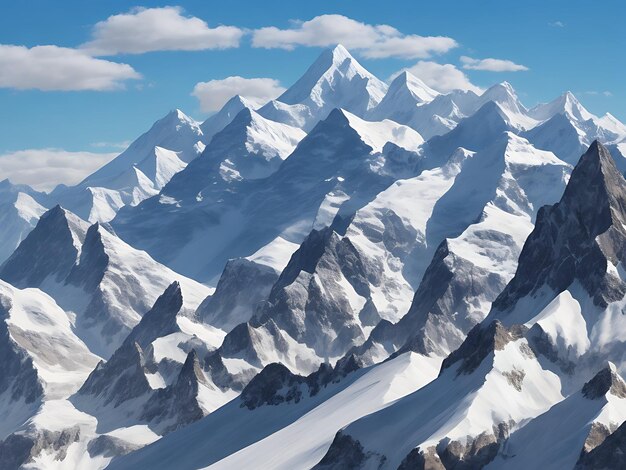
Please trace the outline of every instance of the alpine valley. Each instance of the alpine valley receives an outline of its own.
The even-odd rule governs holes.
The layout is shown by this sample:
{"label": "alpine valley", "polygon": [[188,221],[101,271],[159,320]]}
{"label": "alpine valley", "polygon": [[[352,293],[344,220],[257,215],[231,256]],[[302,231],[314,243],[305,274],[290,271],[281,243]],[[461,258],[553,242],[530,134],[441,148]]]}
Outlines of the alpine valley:
{"label": "alpine valley", "polygon": [[457,90],[442,95],[406,71],[387,84],[367,71],[342,45],[324,51],[297,82],[276,99],[263,104],[236,95],[203,123],[175,110],[164,116],[117,157],[75,186],[59,186],[48,194],[4,180],[0,186],[0,469],[431,469],[626,469],[626,126],[610,115],[592,115],[571,92],[528,110],[509,83],[498,83],[480,94]]}

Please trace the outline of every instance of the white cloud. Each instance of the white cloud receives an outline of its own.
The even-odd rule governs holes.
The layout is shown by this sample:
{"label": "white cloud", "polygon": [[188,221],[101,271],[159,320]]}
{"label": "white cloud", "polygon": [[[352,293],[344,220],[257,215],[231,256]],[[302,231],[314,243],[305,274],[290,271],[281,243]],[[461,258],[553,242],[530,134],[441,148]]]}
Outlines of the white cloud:
{"label": "white cloud", "polygon": [[269,78],[245,78],[238,76],[233,76],[223,79],[197,83],[192,93],[200,101],[201,109],[206,112],[217,111],[231,98],[236,95],[240,95],[246,98],[263,103],[277,97],[286,90],[277,80]]}
{"label": "white cloud", "polygon": [[550,25],[550,26],[562,28],[566,26],[565,25],[562,21],[555,21],[548,24]]}
{"label": "white cloud", "polygon": [[96,90],[100,91],[123,88],[123,80],[142,78],[130,65],[94,58],[79,50],[49,45],[28,48],[23,46],[7,45],[0,45],[0,87],[19,89],[37,89],[45,91]]}
{"label": "white cloud", "polygon": [[252,47],[293,49],[298,46],[310,46],[327,47],[340,43],[349,49],[359,51],[365,58],[379,58],[392,57],[413,59],[420,58],[427,58],[435,54],[445,53],[458,45],[454,39],[441,36],[433,36],[405,35],[396,29],[388,25],[373,25],[360,22],[342,15],[333,14],[318,16],[308,21],[295,21],[293,27],[288,29],[281,29],[274,27],[266,27],[253,31]]}
{"label": "white cloud", "polygon": [[441,64],[430,61],[418,61],[415,65],[401,70],[392,75],[392,79],[405,70],[419,78],[426,84],[432,88],[440,92],[445,93],[458,89],[463,90],[469,90],[479,94],[483,91],[481,88],[471,83],[468,77],[460,70],[452,64]]}
{"label": "white cloud", "polygon": [[184,17],[182,7],[165,7],[161,8],[136,8],[127,13],[114,15],[96,24],[92,33],[92,40],[80,46],[94,55],[139,54],[152,51],[175,50],[191,50],[222,49],[238,47],[240,40],[244,33],[242,29],[232,26],[218,26],[214,28],[210,28],[205,21],[195,17]]}
{"label": "white cloud", "polygon": [[591,90],[593,91],[588,91],[582,92],[582,94],[594,96],[598,96],[611,97],[613,96],[613,93],[607,90],[603,91],[599,91]]}
{"label": "white cloud", "polygon": [[509,60],[491,58],[481,59],[474,59],[463,55],[460,59],[464,69],[497,72],[510,72],[525,71],[530,70],[526,66],[515,63]]}
{"label": "white cloud", "polygon": [[59,149],[46,148],[48,149],[27,149],[0,155],[0,180],[8,178],[14,183],[27,184],[39,190],[48,191],[53,189],[56,185],[61,183],[69,185],[77,184],[87,176],[114,158],[118,153],[71,152]]}

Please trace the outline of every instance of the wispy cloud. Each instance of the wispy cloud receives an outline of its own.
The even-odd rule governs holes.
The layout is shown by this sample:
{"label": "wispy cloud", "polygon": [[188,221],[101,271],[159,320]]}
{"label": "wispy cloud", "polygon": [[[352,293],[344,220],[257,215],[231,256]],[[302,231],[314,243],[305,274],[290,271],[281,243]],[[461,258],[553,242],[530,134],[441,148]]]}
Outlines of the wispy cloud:
{"label": "wispy cloud", "polygon": [[245,78],[238,76],[232,76],[224,79],[201,82],[196,84],[192,93],[200,101],[201,109],[206,112],[217,111],[231,98],[236,95],[240,95],[246,98],[263,103],[275,98],[282,94],[285,90],[277,80],[269,78]]}
{"label": "wispy cloud", "polygon": [[99,141],[101,142],[94,142],[90,144],[91,147],[96,148],[101,148],[118,149],[122,150],[127,148],[130,144],[132,142],[128,141],[114,142]]}
{"label": "wispy cloud", "polygon": [[471,70],[475,70],[495,72],[511,72],[526,71],[530,69],[523,65],[517,64],[512,61],[492,58],[480,59],[474,59],[463,55],[460,59],[464,69]]}
{"label": "wispy cloud", "polygon": [[82,151],[72,152],[60,149],[45,148],[43,149],[29,149],[6,153],[0,155],[0,179],[8,178],[14,183],[27,184],[39,190],[46,191],[52,190],[55,186],[62,183],[69,185],[76,184],[115,157],[118,153],[95,153]]}
{"label": "wispy cloud", "polygon": [[13,45],[0,45],[0,87],[24,90],[29,89],[36,89],[46,91],[61,91],[94,90],[98,91],[119,89],[124,87],[124,81],[142,78],[130,65],[94,58],[79,50],[51,45],[37,46],[31,48]]}
{"label": "wispy cloud", "polygon": [[418,61],[415,65],[401,70],[393,74],[391,78],[395,78],[400,73],[406,70],[422,80],[426,84],[430,87],[440,92],[445,93],[454,90],[468,90],[477,93],[482,93],[483,89],[473,84],[464,73],[452,64],[441,64],[430,61]]}
{"label": "wispy cloud", "polygon": [[93,29],[91,40],[80,47],[93,55],[103,56],[121,54],[138,54],[155,51],[222,49],[238,47],[241,39],[245,32],[242,28],[221,25],[212,28],[202,19],[190,16],[185,16],[181,7],[168,6],[161,8],[136,8],[127,13],[114,15],[96,24]]}
{"label": "wispy cloud", "polygon": [[565,24],[561,21],[555,21],[548,23],[551,26],[560,28],[564,28],[565,26]]}
{"label": "wispy cloud", "polygon": [[612,97],[613,93],[607,90],[603,91],[598,91],[593,90],[589,91],[583,91],[581,94],[585,95],[596,96]]}
{"label": "wispy cloud", "polygon": [[453,38],[442,36],[423,36],[412,34],[407,35],[388,25],[376,25],[360,22],[345,16],[336,14],[318,16],[308,21],[293,21],[293,27],[285,29],[280,29],[276,27],[266,27],[253,31],[252,47],[292,49],[299,46],[309,46],[326,47],[341,43],[347,48],[358,52],[368,58],[383,58],[392,57],[412,59],[430,57],[435,54],[444,53],[458,46],[457,42]]}

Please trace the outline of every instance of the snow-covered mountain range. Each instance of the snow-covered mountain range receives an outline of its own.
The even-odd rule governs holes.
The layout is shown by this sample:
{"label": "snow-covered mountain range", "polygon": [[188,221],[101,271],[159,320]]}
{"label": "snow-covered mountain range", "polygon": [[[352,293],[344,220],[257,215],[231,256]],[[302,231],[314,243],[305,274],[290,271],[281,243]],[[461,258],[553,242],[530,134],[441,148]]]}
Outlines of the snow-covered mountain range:
{"label": "snow-covered mountain range", "polygon": [[158,121],[119,156],[74,187],[60,186],[48,195],[4,180],[0,185],[0,354],[0,469],[187,469],[210,468],[300,469],[623,468],[626,451],[626,189],[626,126],[610,115],[594,116],[570,92],[529,110],[509,83],[496,84],[480,95],[467,91],[437,92],[406,71],[387,84],[369,72],[341,45],[323,52],[296,83],[276,99],[263,104],[237,96],[201,124],[177,109]]}

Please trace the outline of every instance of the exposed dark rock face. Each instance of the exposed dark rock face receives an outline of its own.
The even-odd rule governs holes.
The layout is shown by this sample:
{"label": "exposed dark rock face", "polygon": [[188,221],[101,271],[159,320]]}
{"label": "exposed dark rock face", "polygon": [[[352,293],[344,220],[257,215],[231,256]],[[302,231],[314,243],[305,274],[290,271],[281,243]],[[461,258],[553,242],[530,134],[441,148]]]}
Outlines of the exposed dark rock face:
{"label": "exposed dark rock face", "polygon": [[314,470],[330,470],[353,469],[357,469],[362,467],[368,457],[365,452],[362,445],[351,437],[338,432],[335,437],[327,453],[319,463],[314,467]]}
{"label": "exposed dark rock face", "polygon": [[509,384],[517,390],[521,392],[522,388],[523,381],[525,376],[525,371],[514,368],[513,370],[503,372],[502,374],[507,380]]}
{"label": "exposed dark rock face", "polygon": [[6,306],[0,306],[0,359],[0,396],[6,395],[10,400],[18,402],[33,403],[42,398],[44,393],[43,388],[39,380],[37,372],[33,364],[31,357],[14,342],[11,337],[5,321],[6,310]]}
{"label": "exposed dark rock face", "polygon": [[156,301],[152,309],[145,314],[140,322],[130,333],[120,348],[118,348],[107,362],[100,362],[77,393],[79,395],[91,395],[100,397],[105,405],[111,403],[116,406],[130,399],[149,395],[152,390],[146,377],[147,373],[157,365],[150,363],[144,351],[157,338],[179,331],[176,321],[176,316],[182,305],[182,293],[178,282],[173,282]]}
{"label": "exposed dark rock face", "polygon": [[265,367],[258,375],[254,377],[241,393],[242,406],[245,406],[251,410],[263,405],[277,405],[284,402],[299,402],[302,397],[302,386],[305,381],[304,377],[291,373],[288,368],[276,362]]}
{"label": "exposed dark rock face", "polygon": [[458,374],[469,374],[475,371],[485,358],[491,353],[498,350],[502,350],[508,343],[522,338],[528,329],[522,325],[514,325],[508,328],[497,320],[485,325],[479,324],[471,330],[465,340],[459,348],[452,353],[442,362],[441,372],[459,362]]}
{"label": "exposed dark rock face", "polygon": [[151,343],[158,338],[180,331],[177,323],[176,318],[182,307],[183,303],[182,291],[179,283],[175,280],[155,302],[153,306],[142,318],[140,322],[129,334],[126,340],[128,342],[137,342],[143,349]]}
{"label": "exposed dark rock face", "polygon": [[175,383],[168,387],[158,390],[151,396],[144,409],[143,418],[158,427],[163,423],[171,423],[162,428],[162,432],[171,432],[182,426],[189,424],[203,417],[204,413],[198,402],[198,395],[200,386],[213,388],[208,382],[200,366],[196,352],[192,350],[188,355]]}
{"label": "exposed dark rock face", "polygon": [[611,302],[622,299],[626,291],[626,285],[618,278],[607,271],[607,263],[615,264],[626,259],[626,182],[616,166],[608,150],[596,141],[582,157],[573,171],[561,201],[554,205],[541,208],[538,213],[535,228],[527,240],[520,256],[518,268],[514,278],[493,304],[495,312],[505,312],[511,309],[519,299],[534,292],[544,285],[559,293],[578,280],[597,306],[604,308]]}
{"label": "exposed dark rock face", "polygon": [[348,356],[337,363],[334,368],[324,362],[317,371],[305,377],[300,375],[294,374],[282,364],[276,363],[269,364],[259,374],[255,376],[243,390],[240,396],[242,405],[251,410],[264,405],[277,405],[283,403],[298,403],[302,398],[315,396],[325,387],[332,383],[336,383],[349,374],[359,369],[363,365],[358,363],[354,356]]}
{"label": "exposed dark rock face", "polygon": [[81,251],[79,262],[73,268],[67,277],[66,282],[82,288],[89,293],[93,293],[102,281],[106,268],[109,262],[109,257],[106,253],[100,232],[100,227],[98,223],[94,223],[87,231]]}
{"label": "exposed dark rock face", "polygon": [[0,269],[0,277],[10,283],[19,288],[38,286],[49,277],[58,282],[63,281],[72,269],[78,258],[78,250],[74,243],[73,234],[82,239],[86,236],[84,230],[78,225],[72,223],[68,218],[67,212],[57,205],[42,215],[36,226],[22,242]]}
{"label": "exposed dark rock face", "polygon": [[150,392],[151,388],[146,378],[146,366],[144,352],[139,344],[135,342],[125,342],[106,363],[100,362],[78,391],[77,395],[88,395],[99,397],[104,405],[111,404],[116,407],[128,400],[144,396]]}
{"label": "exposed dark rock face", "polygon": [[583,386],[582,391],[583,396],[588,399],[593,400],[603,397],[609,392],[614,395],[620,398],[626,398],[626,384],[609,364],[600,371],[589,381]]}
{"label": "exposed dark rock face", "polygon": [[604,439],[602,443],[588,452],[582,451],[579,459],[574,470],[614,470],[626,468],[626,422],[621,424],[617,430]]}
{"label": "exposed dark rock face", "polygon": [[363,262],[360,255],[348,238],[340,238],[331,228],[320,231],[313,230],[293,256],[271,291],[268,301],[251,321],[252,326],[259,326],[271,319],[277,326],[299,342],[303,343],[312,348],[322,357],[344,354],[351,346],[365,339],[360,324],[363,319],[368,325],[374,324],[380,319],[372,303],[365,305],[363,315],[361,311],[354,311],[346,294],[339,284],[340,278],[344,277],[357,294],[366,299],[370,299],[369,283],[377,283],[377,274]]}
{"label": "exposed dark rock face", "polygon": [[398,470],[446,470],[439,456],[434,448],[429,448],[424,452],[419,448],[415,448],[407,455],[398,468]]}
{"label": "exposed dark rock face", "polygon": [[68,447],[80,439],[80,429],[77,425],[73,427],[54,432],[46,430],[38,431],[34,434],[19,433],[13,434],[0,443],[0,468],[8,470],[17,470],[43,451],[49,452],[55,454],[55,459],[60,461],[66,458]]}
{"label": "exposed dark rock face", "polygon": [[267,298],[273,285],[278,280],[278,275],[274,269],[242,258],[228,261],[218,283],[214,294],[206,299],[199,307],[197,313],[199,318],[209,324],[227,331],[231,330],[236,326],[250,320],[258,306]]}
{"label": "exposed dark rock face", "polygon": [[477,319],[472,313],[471,301],[483,295],[486,299],[495,298],[505,284],[499,275],[488,272],[458,257],[449,251],[445,239],[437,250],[414,297],[410,310],[398,323],[397,330],[411,333],[399,353],[411,350],[415,352],[445,354],[457,348],[462,342],[466,334],[475,326]]}
{"label": "exposed dark rock face", "polygon": [[573,374],[576,365],[571,361],[560,357],[552,341],[545,331],[536,322],[530,329],[526,336],[532,353],[536,356],[542,356],[554,363],[566,374]]}

